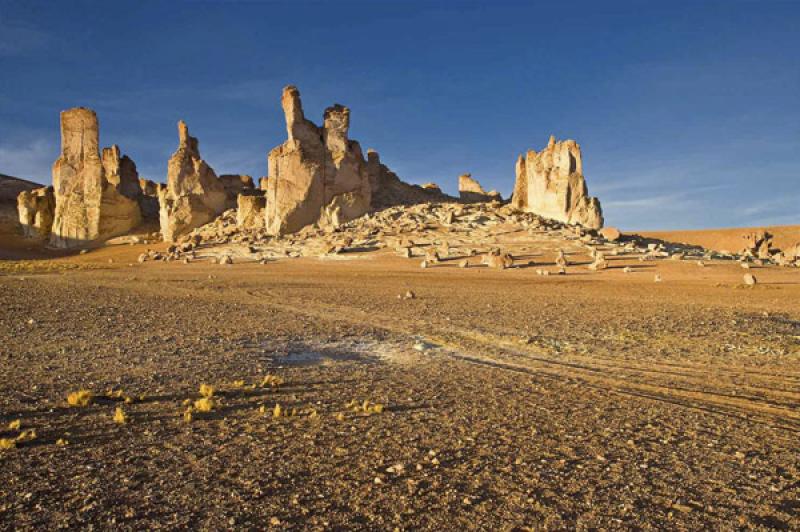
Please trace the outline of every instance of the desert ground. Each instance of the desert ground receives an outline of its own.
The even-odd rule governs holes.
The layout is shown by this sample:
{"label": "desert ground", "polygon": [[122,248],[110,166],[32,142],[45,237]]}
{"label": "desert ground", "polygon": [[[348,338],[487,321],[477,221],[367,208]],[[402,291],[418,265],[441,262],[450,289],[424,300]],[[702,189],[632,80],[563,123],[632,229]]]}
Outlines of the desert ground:
{"label": "desert ground", "polygon": [[[33,258],[19,244],[16,259],[0,262],[0,421],[4,438],[35,430],[14,448],[0,452],[0,527],[4,529],[102,528],[287,529],[800,529],[800,269],[752,266],[759,284],[744,287],[741,267],[735,261],[639,261],[635,255],[608,256],[609,269],[591,272],[577,255],[565,275],[537,276],[532,268],[459,268],[447,261],[426,270],[388,250],[346,253],[334,259],[305,257],[260,263],[136,262],[145,249],[166,249],[166,244],[107,246],[84,254]],[[215,386],[213,411],[186,413],[203,384]],[[86,407],[67,405],[68,393],[90,389],[95,399]],[[550,268],[555,257],[544,252],[533,260]],[[116,408],[124,410],[125,423],[114,422]]]}

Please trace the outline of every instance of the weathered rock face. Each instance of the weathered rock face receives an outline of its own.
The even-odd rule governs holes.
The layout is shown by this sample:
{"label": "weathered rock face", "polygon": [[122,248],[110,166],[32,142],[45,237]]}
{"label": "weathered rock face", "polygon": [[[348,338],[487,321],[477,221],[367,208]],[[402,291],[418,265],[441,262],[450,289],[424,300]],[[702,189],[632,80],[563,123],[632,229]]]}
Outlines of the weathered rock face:
{"label": "weathered rock face", "polygon": [[325,110],[323,126],[318,127],[304,117],[299,91],[293,85],[283,89],[282,106],[285,114],[288,138],[287,142],[269,152],[269,176],[267,188],[266,225],[268,233],[277,235],[295,232],[304,227],[318,222],[326,210],[340,222],[351,220],[367,212],[371,204],[371,188],[364,160],[359,143],[348,139],[349,119],[349,109],[340,105],[335,105]]}
{"label": "weathered rock face", "polygon": [[471,177],[470,173],[459,175],[459,196],[462,201],[470,203],[491,201],[496,199],[500,199],[500,195],[495,190],[490,193],[486,192],[477,180]]}
{"label": "weathered rock face", "polygon": [[99,135],[97,116],[92,110],[84,108],[74,108],[61,113],[61,155],[53,165],[53,182],[56,207],[51,236],[51,244],[58,247],[76,247],[89,242],[103,240],[127,233],[142,221],[138,200],[140,193],[135,165],[128,157],[121,157],[117,146],[105,149],[101,159],[98,147]]}
{"label": "weathered rock face", "polygon": [[380,209],[397,205],[409,205],[421,203],[451,201],[455,198],[446,195],[437,187],[427,187],[409,184],[404,182],[385,165],[381,163],[378,152],[368,149],[367,158],[367,171],[372,192],[372,209]]}
{"label": "weathered rock face", "polygon": [[168,165],[167,186],[159,190],[160,220],[161,232],[164,240],[170,242],[213,219],[225,210],[227,198],[224,186],[214,172],[200,156],[197,139],[190,136],[186,124],[182,121],[178,122],[179,139],[179,147],[170,159]]}
{"label": "weathered rock face", "polygon": [[147,179],[139,179],[139,184],[141,192],[139,199],[139,204],[143,219],[155,221],[159,220],[159,204],[158,195],[159,189],[166,186]]}
{"label": "weathered rock face", "polygon": [[236,208],[239,194],[245,192],[255,190],[254,182],[251,176],[234,174],[224,174],[219,176],[219,178],[222,183],[226,193],[226,210],[232,208]]}
{"label": "weathered rock face", "polygon": [[237,226],[241,229],[260,229],[265,227],[265,216],[266,198],[263,193],[254,192],[248,193],[243,193],[238,195],[237,212]]}
{"label": "weathered rock face", "polygon": [[268,188],[268,184],[269,180],[267,176],[262,176],[259,180],[259,189],[266,192]]}
{"label": "weathered rock face", "polygon": [[538,153],[531,149],[525,157],[520,156],[516,164],[516,180],[512,203],[517,208],[559,221],[572,224],[578,224],[591,229],[599,229],[603,224],[602,212],[599,200],[588,195],[588,191],[582,171],[582,159],[579,145],[573,140],[558,142],[552,136],[547,147]]}
{"label": "weathered rock face", "polygon": [[42,188],[41,184],[17,178],[0,173],[0,233],[14,234],[18,234],[22,232],[19,222],[20,218],[20,214],[18,208],[18,198],[22,192],[31,191]]}
{"label": "weathered rock face", "polygon": [[55,211],[55,200],[53,187],[44,187],[34,190],[21,192],[17,198],[18,206],[19,221],[22,228],[23,235],[28,238],[46,239],[50,237]]}

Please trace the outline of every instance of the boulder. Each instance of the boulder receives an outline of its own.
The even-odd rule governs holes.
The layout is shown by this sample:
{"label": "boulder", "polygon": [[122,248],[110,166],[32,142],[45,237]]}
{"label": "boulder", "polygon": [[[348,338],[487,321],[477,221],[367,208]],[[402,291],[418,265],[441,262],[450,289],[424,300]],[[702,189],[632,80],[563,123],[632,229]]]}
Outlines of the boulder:
{"label": "boulder", "polygon": [[255,193],[240,193],[238,197],[237,214],[237,227],[244,230],[261,229],[265,227],[265,216],[266,198],[263,193],[259,194]]}
{"label": "boulder", "polygon": [[164,241],[170,242],[198,227],[211,221],[226,209],[227,197],[223,184],[217,177],[213,170],[200,156],[197,139],[189,135],[188,128],[181,120],[178,124],[179,138],[179,147],[168,162],[167,185],[159,190],[160,220],[161,231]]}
{"label": "boulder", "polygon": [[459,188],[459,196],[461,201],[469,203],[487,202],[499,198],[499,194],[495,191],[491,195],[485,191],[477,180],[471,177],[470,173],[460,175],[458,180]]}
{"label": "boulder", "polygon": [[573,140],[558,142],[551,136],[547,147],[538,153],[532,149],[524,156],[519,156],[516,165],[516,179],[512,203],[518,209],[569,224],[577,224],[592,229],[600,229],[603,224],[602,212],[599,200],[588,195],[588,191],[582,171],[582,159],[579,145]]}
{"label": "boulder", "polygon": [[268,233],[274,235],[293,233],[318,222],[325,212],[329,213],[328,222],[334,217],[339,224],[367,213],[371,205],[371,189],[367,166],[358,143],[348,139],[350,109],[337,104],[324,110],[323,127],[318,127],[304,117],[299,91],[293,86],[288,86],[283,91],[281,103],[285,114],[288,139],[284,144],[273,149],[268,156],[269,175],[267,192],[266,227]]}
{"label": "boulder", "polygon": [[245,192],[255,190],[255,186],[252,177],[247,175],[227,174],[219,175],[219,178],[222,183],[226,193],[226,210],[237,207],[239,194]]}
{"label": "boulder", "polygon": [[19,221],[22,228],[23,235],[28,238],[46,239],[50,237],[55,211],[55,199],[53,186],[26,191],[21,192],[17,198]]}
{"label": "boulder", "polygon": [[607,241],[611,242],[615,242],[621,238],[621,232],[617,228],[613,227],[603,227],[599,232],[600,236]]}
{"label": "boulder", "polygon": [[135,164],[126,156],[121,156],[118,146],[104,149],[101,157],[99,150],[99,126],[95,112],[86,108],[74,108],[61,113],[61,154],[52,167],[55,204],[55,212],[51,235],[51,245],[65,248],[81,246],[89,242],[100,241],[127,233],[141,223],[141,213],[138,201],[140,191]]}

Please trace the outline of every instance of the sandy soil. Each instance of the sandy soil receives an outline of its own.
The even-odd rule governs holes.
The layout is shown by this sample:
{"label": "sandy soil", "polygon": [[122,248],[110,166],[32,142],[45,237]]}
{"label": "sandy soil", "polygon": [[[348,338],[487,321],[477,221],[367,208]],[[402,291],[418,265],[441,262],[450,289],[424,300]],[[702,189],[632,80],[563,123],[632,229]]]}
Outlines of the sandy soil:
{"label": "sandy soil", "polygon": [[702,230],[658,231],[633,232],[645,237],[699,246],[717,251],[739,252],[743,247],[743,235],[762,230],[767,231],[774,236],[773,241],[774,247],[784,250],[800,243],[800,225],[792,225],[788,226],[769,226],[746,228],[733,228]]}
{"label": "sandy soil", "polygon": [[[695,263],[610,257],[611,269],[595,272],[572,266],[566,276],[540,277],[530,268],[501,271],[445,265],[427,269],[385,252],[347,255],[352,260],[288,259],[265,264],[135,263],[144,246],[114,246],[70,258],[4,263],[0,280],[0,427],[19,418],[22,430],[35,429],[37,438],[0,453],[0,527],[4,529],[101,528],[304,529],[796,529],[800,527],[800,269],[752,268],[760,284],[743,288],[741,267],[729,262]],[[185,400],[196,401],[201,383],[216,385],[217,408],[184,421]],[[67,393],[88,388],[101,396],[86,408],[67,406]],[[383,413],[355,412],[350,401],[385,404]],[[278,388],[256,386],[267,373],[286,381]],[[132,404],[102,396],[111,387],[133,400]],[[123,407],[128,423],[113,422],[115,407]],[[276,403],[295,417],[273,417]],[[4,429],[0,437],[15,437],[20,430]],[[398,298],[411,289],[414,299]]]}

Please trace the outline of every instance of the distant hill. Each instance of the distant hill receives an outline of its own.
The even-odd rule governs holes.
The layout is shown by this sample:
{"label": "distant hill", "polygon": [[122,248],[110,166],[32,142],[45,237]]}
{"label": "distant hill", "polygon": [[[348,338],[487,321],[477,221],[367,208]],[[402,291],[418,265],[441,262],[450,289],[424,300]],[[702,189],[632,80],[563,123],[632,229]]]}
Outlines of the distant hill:
{"label": "distant hill", "polygon": [[744,228],[729,228],[694,230],[658,231],[630,232],[649,238],[654,238],[668,241],[701,246],[705,248],[720,251],[739,252],[744,246],[743,235],[763,229],[773,235],[773,246],[784,250],[800,242],[800,225],[789,225],[787,226],[768,226]]}
{"label": "distant hill", "polygon": [[18,227],[17,206],[17,197],[19,193],[26,190],[30,190],[42,187],[44,185],[11,176],[0,174],[0,232],[5,233],[11,233],[16,232]]}

